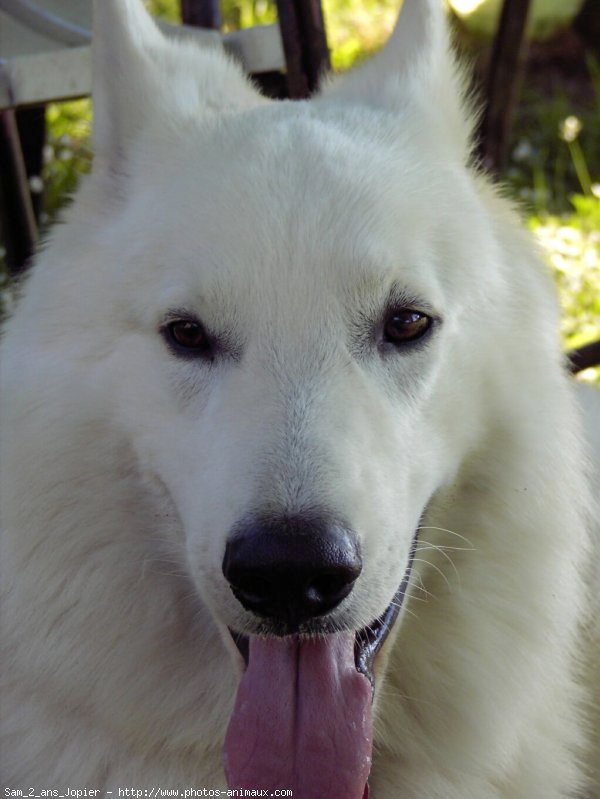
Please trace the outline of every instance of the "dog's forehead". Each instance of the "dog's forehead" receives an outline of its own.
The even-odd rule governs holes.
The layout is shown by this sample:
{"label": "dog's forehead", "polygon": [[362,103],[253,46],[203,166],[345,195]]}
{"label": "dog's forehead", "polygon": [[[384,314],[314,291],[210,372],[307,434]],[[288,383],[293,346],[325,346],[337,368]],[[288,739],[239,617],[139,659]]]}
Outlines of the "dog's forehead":
{"label": "dog's forehead", "polygon": [[428,248],[428,230],[438,222],[434,213],[424,222],[419,209],[435,202],[440,171],[430,158],[419,161],[414,142],[402,140],[402,129],[380,114],[304,103],[283,103],[224,120],[210,132],[201,131],[195,141],[190,137],[165,160],[158,159],[151,174],[161,190],[147,192],[137,212],[155,219],[155,256],[168,263],[171,283],[173,274],[204,293],[213,285],[218,292],[235,291],[245,297],[258,279],[264,285],[313,294],[315,288],[359,292],[369,284],[381,286],[389,273],[404,274],[418,285],[427,279],[426,260],[421,251]]}
{"label": "dog's forehead", "polygon": [[420,133],[405,127],[401,119],[393,115],[365,107],[355,107],[333,102],[294,102],[286,101],[223,117],[208,125],[190,122],[174,135],[160,131],[139,149],[138,163],[133,170],[143,174],[145,186],[154,175],[154,183],[160,182],[163,213],[181,216],[186,206],[201,225],[200,208],[214,223],[214,215],[231,215],[242,206],[245,219],[272,216],[277,220],[302,205],[305,221],[315,216],[327,221],[332,197],[336,197],[336,208],[343,209],[346,216],[355,211],[365,215],[382,195],[389,204],[392,186],[399,202],[435,183],[440,170],[447,166],[430,151],[424,159]]}

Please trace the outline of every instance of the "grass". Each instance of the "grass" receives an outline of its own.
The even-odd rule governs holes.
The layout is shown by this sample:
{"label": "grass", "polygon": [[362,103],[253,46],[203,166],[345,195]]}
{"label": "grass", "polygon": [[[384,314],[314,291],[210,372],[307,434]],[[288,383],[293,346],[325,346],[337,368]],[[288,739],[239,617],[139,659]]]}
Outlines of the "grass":
{"label": "grass", "polygon": [[[588,58],[590,101],[575,103],[562,91],[549,98],[530,86],[523,95],[515,130],[515,140],[506,179],[514,198],[520,202],[526,214],[529,226],[545,252],[557,286],[562,311],[561,332],[565,348],[577,347],[600,337],[600,71],[595,60]],[[600,367],[580,373],[579,378],[600,384]]]}
{"label": "grass", "polygon": [[[600,199],[593,196],[574,195],[571,200],[574,208],[570,214],[555,215],[546,213],[530,215],[529,225],[546,253],[557,285],[562,311],[561,332],[566,348],[576,347],[598,338],[600,334]],[[600,369],[596,368],[579,373],[581,378],[600,384]]]}

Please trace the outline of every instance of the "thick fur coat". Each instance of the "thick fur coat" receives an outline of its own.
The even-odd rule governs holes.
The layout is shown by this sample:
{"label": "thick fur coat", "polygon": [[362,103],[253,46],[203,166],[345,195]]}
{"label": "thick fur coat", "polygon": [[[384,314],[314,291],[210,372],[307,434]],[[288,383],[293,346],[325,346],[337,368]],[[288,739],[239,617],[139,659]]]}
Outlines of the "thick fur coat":
{"label": "thick fur coat", "polygon": [[[162,37],[138,0],[100,0],[95,6],[94,168],[28,276],[2,342],[2,784],[11,788],[224,788],[223,747],[244,665],[228,630],[254,635],[266,631],[236,599],[222,573],[223,553],[231,530],[250,512],[298,514],[319,507],[342,516],[361,541],[362,571],[351,594],[327,618],[329,629],[357,631],[385,612],[405,574],[416,530],[416,553],[402,612],[375,666],[373,763],[369,780],[371,799],[554,799],[599,795],[598,742],[591,730],[598,668],[598,609],[593,607],[594,519],[580,413],[559,345],[556,303],[550,281],[512,210],[470,162],[471,115],[464,101],[464,82],[450,53],[442,8],[436,0],[406,0],[392,39],[379,55],[347,76],[329,81],[315,99],[298,103],[266,101],[224,55]],[[181,318],[215,332],[219,345],[208,359],[182,352],[166,337]],[[384,337],[391,304],[429,321],[428,335],[397,347]]]}

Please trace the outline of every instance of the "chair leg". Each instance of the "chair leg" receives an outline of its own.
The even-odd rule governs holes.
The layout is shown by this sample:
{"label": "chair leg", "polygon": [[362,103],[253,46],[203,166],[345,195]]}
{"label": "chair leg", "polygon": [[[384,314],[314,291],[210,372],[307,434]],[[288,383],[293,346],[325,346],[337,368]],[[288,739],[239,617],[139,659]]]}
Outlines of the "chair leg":
{"label": "chair leg", "polygon": [[330,67],[330,62],[324,22],[320,0],[276,0],[283,45],[286,58],[288,91],[291,98],[298,99],[307,97],[316,90],[321,77]]}
{"label": "chair leg", "polygon": [[295,0],[277,0],[278,17],[286,63],[286,79],[289,97],[293,99],[302,99],[308,97],[310,93],[308,80],[305,70],[300,22],[298,18]]}
{"label": "chair leg", "polygon": [[506,166],[513,113],[517,99],[524,67],[525,45],[525,32],[530,0],[504,0],[498,31],[494,40],[486,90],[486,99],[487,103],[480,129],[480,157],[485,168],[496,173],[502,172]]}
{"label": "chair leg", "polygon": [[323,75],[330,70],[331,66],[324,19],[320,0],[296,0],[303,44],[306,71],[310,93],[316,90]]}
{"label": "chair leg", "polygon": [[0,187],[2,222],[6,246],[8,267],[11,273],[15,275],[22,272],[25,268],[28,260],[34,253],[37,240],[37,228],[18,131],[13,110],[0,111],[0,162],[3,166],[0,170]]}
{"label": "chair leg", "polygon": [[221,26],[221,17],[219,5],[219,0],[181,0],[181,15],[183,23],[194,26],[218,30]]}
{"label": "chair leg", "polygon": [[567,353],[568,358],[569,370],[574,374],[592,367],[600,366],[600,340],[597,340]]}
{"label": "chair leg", "polygon": [[[28,179],[34,176],[41,178],[43,170],[43,151],[46,139],[46,107],[42,105],[17,109],[16,114],[16,121],[26,172]],[[43,190],[34,191],[30,188],[31,199],[36,222],[39,227],[44,197]]]}
{"label": "chair leg", "polygon": [[[330,63],[323,15],[320,0],[276,0],[281,34],[286,61],[286,71],[287,97],[294,99],[307,98],[317,88],[320,78],[330,67]],[[208,28],[219,29],[221,24],[219,5],[219,0],[181,0],[182,21],[187,24]],[[261,81],[261,76],[256,76],[259,84],[266,83],[267,94],[278,97],[282,96],[282,91],[276,76],[270,75],[265,81]]]}

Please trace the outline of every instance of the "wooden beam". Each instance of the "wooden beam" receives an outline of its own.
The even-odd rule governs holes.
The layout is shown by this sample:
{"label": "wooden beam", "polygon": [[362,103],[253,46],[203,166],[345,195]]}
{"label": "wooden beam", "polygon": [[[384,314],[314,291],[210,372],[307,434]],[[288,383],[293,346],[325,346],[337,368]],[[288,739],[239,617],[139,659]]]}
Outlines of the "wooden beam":
{"label": "wooden beam", "polygon": [[526,47],[526,26],[531,0],[504,0],[498,31],[494,40],[485,96],[487,103],[479,133],[480,141],[480,156],[484,167],[492,172],[501,173],[505,168],[508,156],[513,114],[518,97],[524,66]]}

